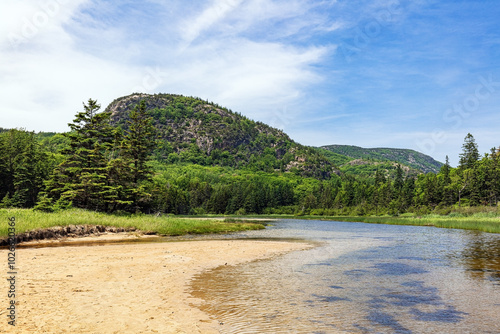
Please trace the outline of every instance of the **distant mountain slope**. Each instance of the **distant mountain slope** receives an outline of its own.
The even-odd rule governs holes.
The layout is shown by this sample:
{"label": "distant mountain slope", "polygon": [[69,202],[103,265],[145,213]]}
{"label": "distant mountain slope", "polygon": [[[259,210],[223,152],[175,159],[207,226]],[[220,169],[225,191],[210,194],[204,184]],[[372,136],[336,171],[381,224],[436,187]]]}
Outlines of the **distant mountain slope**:
{"label": "distant mountain slope", "polygon": [[240,167],[248,167],[264,171],[271,171],[275,170],[290,171],[305,176],[311,176],[319,178],[328,178],[335,170],[331,162],[314,148],[301,145],[293,141],[282,131],[262,123],[253,121],[239,114],[213,103],[198,98],[167,94],[134,94],[114,100],[104,111],[111,113],[112,124],[123,128],[127,127],[128,114],[141,100],[145,101],[149,113],[154,119],[154,124],[158,131],[160,139],[160,147],[155,153],[158,159],[170,162],[190,162],[202,165],[214,165]]}
{"label": "distant mountain slope", "polygon": [[[374,160],[381,162],[387,161],[394,162],[419,170],[425,173],[433,172],[437,173],[443,164],[437,161],[431,157],[416,151],[408,149],[384,148],[364,148],[356,146],[344,145],[328,145],[320,147],[337,155],[330,158],[331,160],[334,159],[340,160],[342,156],[350,157],[351,159]],[[340,165],[346,164],[345,162]]]}

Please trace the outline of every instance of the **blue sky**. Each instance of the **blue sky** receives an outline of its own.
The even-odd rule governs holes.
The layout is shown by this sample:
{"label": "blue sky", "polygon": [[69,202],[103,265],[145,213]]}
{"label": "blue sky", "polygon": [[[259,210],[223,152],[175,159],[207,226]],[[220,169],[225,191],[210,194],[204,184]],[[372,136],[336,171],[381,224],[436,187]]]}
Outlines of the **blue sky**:
{"label": "blue sky", "polygon": [[297,142],[308,145],[348,144],[366,147],[387,147],[410,148],[428,154],[441,161],[448,155],[453,166],[457,163],[464,137],[471,131],[483,154],[500,143],[500,8],[497,1],[371,0],[321,1],[290,0],[120,1],[66,0],[3,0],[0,6],[0,66],[1,98],[0,127],[21,127],[37,131],[64,131],[88,98],[98,99],[104,109],[113,99],[135,92],[180,94],[208,99],[252,118],[285,130]]}

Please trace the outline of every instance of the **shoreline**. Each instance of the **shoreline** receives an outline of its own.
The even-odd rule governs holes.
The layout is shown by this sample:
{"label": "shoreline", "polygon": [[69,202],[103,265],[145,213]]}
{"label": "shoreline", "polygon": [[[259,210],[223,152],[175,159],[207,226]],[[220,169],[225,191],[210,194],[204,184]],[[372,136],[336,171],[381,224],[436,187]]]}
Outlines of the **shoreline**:
{"label": "shoreline", "polygon": [[423,226],[439,228],[457,229],[483,232],[490,233],[500,233],[500,216],[486,216],[476,215],[456,217],[452,217],[444,215],[435,215],[429,214],[420,216],[333,216],[311,215],[298,216],[290,215],[263,215],[261,216],[276,220],[283,219],[312,220],[347,222],[355,222],[371,224],[410,226]]}
{"label": "shoreline", "polygon": [[89,234],[78,236],[68,236],[46,239],[34,239],[16,244],[16,247],[20,249],[38,248],[49,247],[63,247],[81,245],[94,246],[117,243],[116,244],[129,242],[140,241],[148,242],[162,237],[161,235],[153,234],[145,234],[140,231],[126,231],[122,232],[108,232],[93,234]]}
{"label": "shoreline", "polygon": [[[4,311],[0,311],[0,331],[10,333],[56,332],[63,333],[219,333],[220,323],[194,306],[198,301],[186,292],[193,277],[205,271],[226,265],[233,266],[290,252],[307,249],[314,246],[304,242],[241,240],[204,240],[183,242],[111,244],[82,247],[71,246],[40,248],[23,248],[16,250],[18,267],[17,327],[8,326]],[[8,291],[7,281],[3,280],[0,286],[1,291]],[[8,250],[1,249],[0,257],[6,257]],[[78,242],[85,238],[75,238]],[[118,235],[111,235],[115,240]]]}

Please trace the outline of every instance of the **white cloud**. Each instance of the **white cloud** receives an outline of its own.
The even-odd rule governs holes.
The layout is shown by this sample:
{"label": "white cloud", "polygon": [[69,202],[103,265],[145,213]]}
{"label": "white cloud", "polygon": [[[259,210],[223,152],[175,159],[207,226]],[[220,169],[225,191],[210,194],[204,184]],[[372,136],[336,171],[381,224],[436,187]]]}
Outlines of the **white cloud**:
{"label": "white cloud", "polygon": [[29,0],[21,2],[12,0],[5,0],[0,5],[1,20],[0,33],[0,49],[2,53],[11,50],[23,51],[41,48],[47,43],[50,45],[53,40],[59,41],[65,35],[63,31],[62,26],[70,21],[73,14],[79,7],[88,2],[88,0],[78,0],[74,1],[60,0],[50,0],[42,2],[33,0]]}
{"label": "white cloud", "polygon": [[180,63],[165,76],[165,83],[160,87],[168,91],[175,91],[189,95],[194,95],[209,99],[244,113],[254,118],[261,119],[277,107],[282,106],[299,97],[303,89],[308,85],[322,79],[309,66],[319,61],[329,51],[324,48],[315,48],[301,49],[274,43],[257,43],[241,39],[226,41],[211,41],[184,51],[181,56],[185,60]]}
{"label": "white cloud", "polygon": [[[78,50],[73,41],[72,36],[65,31],[64,27],[85,1],[67,3],[54,0],[46,2],[40,7],[35,1],[25,2],[20,6],[11,5],[12,12],[17,14],[6,29],[10,31],[1,41],[0,84],[4,87],[0,93],[3,105],[0,115],[0,127],[24,127],[30,130],[65,131],[67,124],[82,107],[81,103],[89,98],[110,101],[122,94],[130,94],[133,82],[141,82],[143,74],[142,68],[126,67],[121,64],[98,58]],[[17,45],[10,44],[9,36],[21,36]],[[37,21],[36,17],[46,17],[49,21]]]}
{"label": "white cloud", "polygon": [[205,30],[209,28],[213,25],[220,20],[224,19],[227,15],[238,7],[242,2],[242,0],[215,0],[210,7],[206,9],[197,17],[193,20],[186,21],[181,30],[186,43],[189,44],[194,40]]}
{"label": "white cloud", "polygon": [[[287,2],[252,0],[215,0],[207,7],[184,6],[184,2],[165,4],[161,13],[143,11],[141,18],[124,16],[112,17],[114,3],[104,3],[88,0],[69,1],[48,0],[43,7],[35,0],[19,2],[9,0],[0,4],[0,17],[2,36],[0,40],[0,84],[4,87],[0,94],[3,104],[0,120],[0,127],[25,127],[29,129],[49,131],[66,131],[75,113],[81,110],[81,104],[89,98],[97,99],[105,107],[115,98],[137,91],[152,93],[162,92],[198,96],[221,104],[255,119],[266,120],[277,110],[293,105],[302,98],[310,85],[320,82],[324,78],[312,67],[324,59],[335,48],[322,46],[295,46],[290,43],[262,38],[253,39],[252,33],[264,27],[277,25],[273,36],[288,36],[308,27],[327,26],[332,23],[324,21],[316,14],[306,15],[313,6],[304,1],[296,0]],[[139,5],[127,12],[128,8],[115,8],[121,15],[133,15],[144,8]],[[21,35],[21,42],[14,47],[6,36]],[[31,34],[23,34],[23,29],[29,32],[31,22],[35,26]],[[182,14],[185,20],[177,19],[186,7],[191,11]],[[289,19],[296,21],[285,25],[279,23]],[[49,19],[36,22],[37,17]]]}

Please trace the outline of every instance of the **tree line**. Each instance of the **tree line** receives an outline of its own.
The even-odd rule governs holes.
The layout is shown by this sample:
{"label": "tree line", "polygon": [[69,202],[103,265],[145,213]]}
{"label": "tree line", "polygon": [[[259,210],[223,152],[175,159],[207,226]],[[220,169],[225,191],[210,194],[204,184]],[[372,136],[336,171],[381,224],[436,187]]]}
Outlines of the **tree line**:
{"label": "tree line", "polygon": [[[493,148],[490,153],[480,156],[473,136],[469,134],[465,137],[459,164],[455,169],[447,161],[438,173],[407,174],[399,164],[392,176],[379,169],[369,177],[346,174],[334,175],[327,179],[304,177],[296,173],[270,170],[266,172],[248,168],[205,166],[183,162],[173,163],[155,159],[155,150],[158,146],[157,136],[151,115],[142,100],[130,113],[127,122],[118,126],[111,126],[110,113],[99,111],[100,107],[95,100],[90,99],[69,125],[72,131],[44,138],[22,129],[0,131],[0,206],[31,208],[47,211],[53,211],[74,207],[104,212],[130,212],[192,214],[214,213],[219,214],[272,214],[361,215],[401,214],[407,212],[430,213],[428,212],[447,213],[455,206],[497,206],[500,193],[500,150]],[[194,149],[190,154],[197,155]]]}
{"label": "tree line", "polygon": [[64,134],[68,145],[57,155],[43,148],[35,134],[20,130],[10,130],[0,135],[1,161],[1,182],[0,194],[3,198],[1,205],[5,207],[34,207],[39,210],[50,211],[72,207],[106,212],[125,211],[133,212],[141,211],[151,195],[145,189],[144,182],[151,179],[152,169],[146,164],[155,145],[155,136],[151,118],[147,115],[144,103],[137,105],[130,113],[127,129],[112,127],[109,120],[110,113],[99,113],[100,105],[94,100],[90,99],[84,106],[84,111],[77,114],[73,122],[69,124],[71,131]]}
{"label": "tree line", "polygon": [[423,214],[431,213],[448,214],[453,208],[476,206],[497,206],[500,192],[500,151],[492,148],[491,153],[480,156],[473,136],[469,133],[465,140],[458,167],[452,169],[446,157],[446,162],[438,173],[421,174],[417,176],[405,173],[401,165],[397,165],[395,175],[391,177],[381,170],[377,170],[372,177],[361,177],[347,174],[335,175],[327,180],[301,177],[293,173],[268,173],[213,167],[190,165],[157,165],[156,169],[158,173],[153,181],[154,199],[153,208],[158,211],[179,214],[198,214],[202,213],[235,214],[255,213],[260,214],[364,215],[401,214],[408,212]]}

